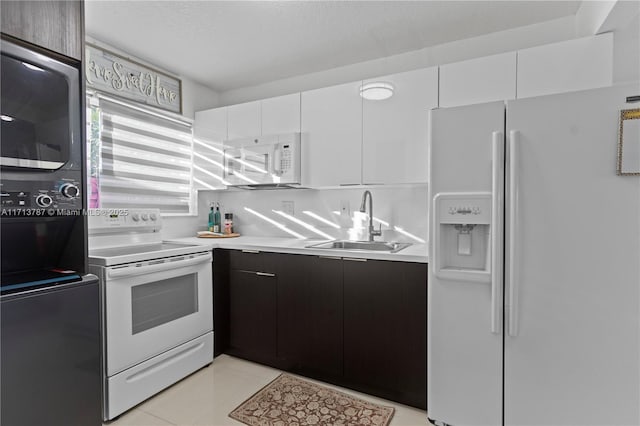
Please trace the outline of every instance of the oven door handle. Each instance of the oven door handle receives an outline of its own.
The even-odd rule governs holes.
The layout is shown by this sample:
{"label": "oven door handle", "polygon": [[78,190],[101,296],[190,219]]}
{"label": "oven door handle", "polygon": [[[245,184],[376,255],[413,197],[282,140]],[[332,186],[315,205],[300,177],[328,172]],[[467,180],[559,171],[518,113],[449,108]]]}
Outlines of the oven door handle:
{"label": "oven door handle", "polygon": [[204,263],[210,263],[212,260],[212,256],[210,252],[208,253],[199,255],[193,258],[188,259],[172,260],[169,258],[162,263],[142,266],[128,266],[120,268],[110,269],[107,272],[107,278],[118,278],[128,276],[147,274],[169,270],[174,270],[180,268],[197,265]]}

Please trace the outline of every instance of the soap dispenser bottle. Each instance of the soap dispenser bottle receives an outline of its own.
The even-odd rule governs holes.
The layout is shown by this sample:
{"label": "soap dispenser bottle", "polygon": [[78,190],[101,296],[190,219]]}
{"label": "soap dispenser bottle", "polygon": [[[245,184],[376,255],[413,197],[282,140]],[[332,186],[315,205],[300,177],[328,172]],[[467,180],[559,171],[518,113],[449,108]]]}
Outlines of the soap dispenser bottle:
{"label": "soap dispenser bottle", "polygon": [[221,214],[219,208],[219,203],[216,203],[216,208],[214,213],[213,214],[213,232],[220,233],[221,231]]}
{"label": "soap dispenser bottle", "polygon": [[210,211],[208,215],[208,231],[212,232],[216,232],[214,229],[214,223],[215,215],[214,211],[213,202],[210,206]]}

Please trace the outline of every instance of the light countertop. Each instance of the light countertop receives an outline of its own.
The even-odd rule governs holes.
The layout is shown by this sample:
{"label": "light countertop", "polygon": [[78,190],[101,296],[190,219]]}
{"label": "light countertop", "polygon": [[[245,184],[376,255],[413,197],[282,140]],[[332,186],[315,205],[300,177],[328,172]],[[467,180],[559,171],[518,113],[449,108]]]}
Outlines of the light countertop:
{"label": "light countertop", "polygon": [[235,238],[203,238],[191,237],[167,240],[169,241],[204,245],[210,248],[257,250],[269,252],[296,254],[357,258],[423,263],[428,263],[427,250],[427,244],[414,244],[396,253],[365,251],[309,248],[304,247],[328,240],[303,240],[291,238],[242,236]]}

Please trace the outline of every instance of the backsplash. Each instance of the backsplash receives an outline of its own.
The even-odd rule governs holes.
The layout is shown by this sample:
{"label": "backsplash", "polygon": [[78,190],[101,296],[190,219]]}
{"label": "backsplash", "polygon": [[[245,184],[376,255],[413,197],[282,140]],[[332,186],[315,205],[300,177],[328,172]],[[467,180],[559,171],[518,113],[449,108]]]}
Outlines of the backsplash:
{"label": "backsplash", "polygon": [[330,239],[337,238],[366,239],[366,228],[357,228],[369,226],[367,220],[358,213],[364,191],[368,189],[373,194],[373,207],[374,225],[377,230],[382,225],[382,240],[417,243],[427,241],[428,231],[427,208],[427,184],[407,186],[324,189],[238,190],[224,191],[200,191],[198,199],[198,218],[165,218],[164,230],[165,238],[171,238],[191,236],[197,231],[206,229],[210,203],[220,202],[221,213],[233,213],[234,230],[244,235],[272,237],[290,237],[314,239]]}

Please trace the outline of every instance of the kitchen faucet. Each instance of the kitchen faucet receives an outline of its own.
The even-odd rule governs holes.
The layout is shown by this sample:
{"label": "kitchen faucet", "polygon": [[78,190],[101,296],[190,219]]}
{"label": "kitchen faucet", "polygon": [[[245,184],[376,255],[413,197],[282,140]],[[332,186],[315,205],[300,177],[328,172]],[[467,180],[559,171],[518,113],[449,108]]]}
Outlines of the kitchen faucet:
{"label": "kitchen faucet", "polygon": [[374,236],[381,236],[381,224],[379,230],[375,230],[373,224],[373,206],[372,195],[368,189],[363,194],[360,208],[360,212],[365,213],[366,211],[365,205],[367,196],[368,194],[369,202],[369,218],[368,237],[368,241],[374,241]]}

